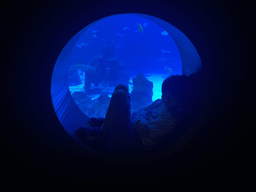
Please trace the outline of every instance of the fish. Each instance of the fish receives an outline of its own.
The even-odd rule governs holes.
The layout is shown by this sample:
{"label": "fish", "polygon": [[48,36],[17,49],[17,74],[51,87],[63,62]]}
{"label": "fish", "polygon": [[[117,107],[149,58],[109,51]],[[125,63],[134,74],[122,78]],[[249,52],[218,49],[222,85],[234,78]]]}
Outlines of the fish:
{"label": "fish", "polygon": [[83,71],[95,71],[95,67],[88,65],[84,65],[80,63],[72,66],[70,66],[70,69],[77,69]]}
{"label": "fish", "polygon": [[84,47],[80,44],[77,44],[75,45],[79,48],[80,48]]}
{"label": "fish", "polygon": [[77,44],[75,45],[79,48],[85,47],[89,44],[83,43],[79,43],[81,44]]}
{"label": "fish", "polygon": [[83,43],[79,43],[83,46],[87,46],[89,44]]}
{"label": "fish", "polygon": [[122,29],[123,30],[129,29],[128,28],[128,26],[127,26]]}
{"label": "fish", "polygon": [[143,26],[144,27],[148,26],[148,23],[144,23]]}
{"label": "fish", "polygon": [[169,35],[167,31],[163,31],[162,33],[161,31],[161,35],[166,35],[164,36]]}
{"label": "fish", "polygon": [[100,94],[93,94],[95,95],[90,95],[92,96],[91,100],[94,100],[99,98],[100,96]]}
{"label": "fish", "polygon": [[137,23],[139,32],[143,33],[143,28],[141,24]]}
{"label": "fish", "polygon": [[169,67],[165,66],[165,68],[163,69],[168,70],[166,71],[170,74],[172,74],[172,69]]}
{"label": "fish", "polygon": [[95,39],[98,37],[95,33],[93,36],[94,40]]}
{"label": "fish", "polygon": [[161,52],[165,53],[169,53],[170,55],[171,51],[169,50],[165,50],[161,49]]}
{"label": "fish", "polygon": [[92,32],[90,33],[97,33],[99,31],[94,29],[90,31]]}
{"label": "fish", "polygon": [[115,87],[106,87],[102,89],[102,92],[111,93],[113,93],[115,89]]}
{"label": "fish", "polygon": [[92,82],[91,87],[91,89],[96,89],[94,88],[101,89],[102,92],[109,93],[113,93],[115,89],[115,87],[104,86],[103,87],[100,83],[99,86],[95,86]]}
{"label": "fish", "polygon": [[155,62],[162,62],[167,61],[172,59],[169,57],[165,57],[161,56],[161,57],[155,60]]}
{"label": "fish", "polygon": [[123,37],[124,37],[124,35],[120,33],[117,33],[116,36]]}

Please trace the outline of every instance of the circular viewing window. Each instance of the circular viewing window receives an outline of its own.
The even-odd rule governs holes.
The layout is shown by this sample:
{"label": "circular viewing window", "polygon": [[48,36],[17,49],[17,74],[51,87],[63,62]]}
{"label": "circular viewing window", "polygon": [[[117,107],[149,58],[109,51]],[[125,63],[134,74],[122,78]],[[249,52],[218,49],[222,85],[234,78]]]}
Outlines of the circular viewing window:
{"label": "circular viewing window", "polygon": [[53,73],[51,91],[53,106],[60,121],[67,132],[73,136],[73,132],[80,126],[83,126],[88,117],[104,118],[110,101],[111,96],[116,86],[120,84],[124,84],[129,88],[129,92],[131,96],[131,113],[149,105],[156,100],[161,98],[161,86],[163,81],[168,77],[172,75],[188,75],[198,70],[201,66],[201,60],[195,48],[185,35],[172,25],[158,18],[142,14],[119,14],[106,17],[94,22],[87,26],[75,35],[67,44],[63,49],[56,62]]}
{"label": "circular viewing window", "polygon": [[[132,98],[132,111],[148,105],[157,99],[161,99],[161,84],[166,77],[176,74],[182,75],[182,65],[179,51],[174,41],[167,31],[154,22],[144,17],[128,14],[116,15],[104,18],[93,23],[89,26],[83,29],[83,33],[76,42],[70,53],[68,77],[69,77],[69,90],[75,102],[84,114],[90,117],[102,118],[105,117],[106,112],[110,99],[115,87],[119,84],[124,84],[128,86],[130,94],[135,89],[139,92],[144,92],[148,95],[147,102],[143,102]],[[139,75],[141,79],[141,83],[145,83],[149,81],[153,83],[153,89],[149,87],[146,91],[144,87],[134,87],[133,80]]]}

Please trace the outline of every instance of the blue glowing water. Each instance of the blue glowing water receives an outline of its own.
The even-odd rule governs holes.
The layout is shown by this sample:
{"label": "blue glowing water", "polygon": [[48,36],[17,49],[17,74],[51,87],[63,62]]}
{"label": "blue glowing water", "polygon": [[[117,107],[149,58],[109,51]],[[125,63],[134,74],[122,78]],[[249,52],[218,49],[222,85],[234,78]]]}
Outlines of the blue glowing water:
{"label": "blue glowing water", "polygon": [[[162,82],[164,81],[166,74],[154,74],[150,75],[146,75],[148,80],[152,82],[153,82],[153,92],[152,101],[154,101],[158,99],[161,99],[161,94],[162,96],[161,90]],[[82,83],[77,85],[71,86],[69,86],[69,89],[72,95],[75,92],[84,92],[84,84]],[[131,93],[132,89],[132,84],[130,84],[129,87],[129,93]],[[96,94],[95,96],[96,98],[99,97],[100,94]],[[132,79],[129,80],[132,81]],[[111,95],[108,96],[111,97]],[[92,99],[94,99],[93,97]]]}
{"label": "blue glowing water", "polygon": [[[106,93],[110,99],[115,86],[119,84],[126,84],[129,88],[130,94],[134,88],[133,80],[139,73],[143,74],[145,78],[153,83],[153,89],[152,102],[161,98],[161,86],[164,79],[171,75],[182,75],[182,67],[180,55],[177,46],[169,34],[160,26],[144,17],[124,14],[115,16],[107,17],[97,21],[87,27],[85,33],[81,35],[75,44],[71,52],[69,59],[69,65],[70,69],[69,78],[69,89],[72,95],[78,92],[83,93],[87,103],[90,102],[90,105],[81,104],[81,100],[74,96],[73,98],[82,111],[89,116],[100,117],[104,117],[106,109],[99,113],[99,106],[103,106],[96,103],[102,93]],[[87,82],[87,88],[95,92],[89,94],[84,88]],[[104,55],[105,47],[110,47],[111,51]],[[95,81],[96,76],[99,84],[95,86]],[[103,105],[107,109],[107,103]],[[101,59],[106,57],[108,59]]]}

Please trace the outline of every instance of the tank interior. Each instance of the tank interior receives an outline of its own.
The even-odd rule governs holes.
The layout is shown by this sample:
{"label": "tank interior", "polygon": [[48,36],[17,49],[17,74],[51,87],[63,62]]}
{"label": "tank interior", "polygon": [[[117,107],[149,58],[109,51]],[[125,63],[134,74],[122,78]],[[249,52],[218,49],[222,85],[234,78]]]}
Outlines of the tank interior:
{"label": "tank interior", "polygon": [[51,90],[52,102],[56,113],[61,123],[67,132],[72,136],[75,129],[81,126],[84,126],[90,117],[100,118],[105,116],[110,99],[115,87],[119,84],[124,84],[128,86],[131,98],[131,112],[138,110],[149,105],[154,101],[161,98],[161,86],[164,79],[172,75],[189,75],[197,71],[201,66],[201,60],[195,48],[188,38],[180,31],[170,24],[158,18],[152,16],[141,14],[120,14],[103,18],[87,26],[76,34],[65,46],[57,59],[53,72]]}

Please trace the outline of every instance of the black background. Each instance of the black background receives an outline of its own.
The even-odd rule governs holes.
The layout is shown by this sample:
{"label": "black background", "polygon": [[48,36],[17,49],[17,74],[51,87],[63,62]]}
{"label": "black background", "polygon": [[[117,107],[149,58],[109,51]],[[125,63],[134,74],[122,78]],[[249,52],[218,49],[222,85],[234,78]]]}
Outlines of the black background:
{"label": "black background", "polygon": [[[253,107],[251,100],[256,86],[251,86],[250,75],[249,71],[254,71],[253,62],[250,58],[252,49],[249,44],[253,40],[248,38],[253,29],[253,22],[252,3],[238,3],[226,1],[211,1],[207,3],[203,1],[114,1],[110,0],[106,1],[95,0],[93,1],[38,1],[34,2],[12,1],[1,7],[1,23],[1,36],[2,56],[1,73],[3,77],[1,95],[5,96],[2,100],[3,107],[1,129],[2,153],[1,158],[7,161],[2,162],[6,170],[5,175],[22,177],[29,176],[33,177],[42,176],[49,178],[53,176],[58,176],[74,178],[84,178],[84,182],[131,183],[140,182],[162,181],[173,176],[180,176],[198,179],[202,177],[208,180],[219,178],[238,178],[250,172],[253,152],[252,148],[253,140],[249,138],[255,125],[249,121]],[[149,14],[160,18],[172,24],[184,33],[191,41],[198,51],[210,80],[208,89],[210,93],[207,105],[208,112],[204,123],[194,138],[188,142],[186,146],[172,155],[158,161],[126,164],[97,157],[75,143],[62,127],[57,118],[51,103],[50,89],[51,77],[55,62],[62,49],[75,34],[87,25],[103,17],[114,14],[131,12]]]}

